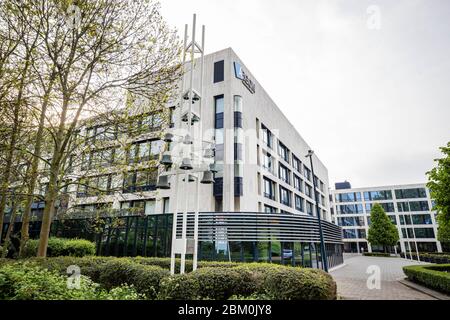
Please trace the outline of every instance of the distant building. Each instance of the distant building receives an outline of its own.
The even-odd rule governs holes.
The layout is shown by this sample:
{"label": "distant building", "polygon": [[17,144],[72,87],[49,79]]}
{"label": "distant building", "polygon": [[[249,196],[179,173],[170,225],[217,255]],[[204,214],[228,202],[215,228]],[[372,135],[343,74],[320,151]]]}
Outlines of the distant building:
{"label": "distant building", "polygon": [[433,206],[433,201],[425,184],[417,184],[359,188],[351,188],[350,182],[336,183],[335,188],[331,193],[332,197],[331,210],[335,223],[343,228],[344,251],[348,252],[375,251],[382,249],[372,247],[367,240],[367,235],[370,223],[370,212],[373,204],[377,203],[381,204],[387,214],[398,228],[400,239],[397,249],[398,252],[409,252],[410,248],[414,253],[416,242],[419,252],[442,252],[441,243],[436,239],[437,233],[436,212],[432,210]]}

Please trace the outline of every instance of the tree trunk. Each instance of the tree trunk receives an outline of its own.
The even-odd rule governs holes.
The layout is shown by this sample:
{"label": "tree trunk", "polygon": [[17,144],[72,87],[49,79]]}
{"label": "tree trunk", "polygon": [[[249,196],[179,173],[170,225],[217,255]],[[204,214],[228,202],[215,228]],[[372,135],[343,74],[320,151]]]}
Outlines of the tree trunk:
{"label": "tree trunk", "polygon": [[1,245],[4,216],[7,201],[7,197],[8,191],[10,178],[14,155],[14,151],[16,147],[17,138],[19,129],[18,130],[19,109],[19,105],[17,104],[14,110],[14,121],[13,128],[6,158],[2,179],[0,195],[0,243]]}
{"label": "tree trunk", "polygon": [[19,117],[20,115],[20,109],[22,106],[22,101],[23,93],[25,85],[25,80],[27,76],[29,67],[31,62],[30,57],[31,54],[29,50],[25,58],[25,63],[24,68],[21,74],[21,78],[20,83],[18,89],[18,93],[14,109],[14,116],[13,129],[11,135],[11,139],[8,148],[8,152],[6,156],[5,166],[4,171],[3,177],[1,185],[0,194],[1,199],[0,202],[0,244],[1,244],[3,225],[4,216],[4,212],[6,205],[6,197],[8,190],[11,171],[16,145],[20,129]]}
{"label": "tree trunk", "polygon": [[26,200],[24,213],[22,219],[21,235],[20,242],[19,257],[22,257],[23,251],[27,242],[29,239],[29,225],[31,214],[32,205],[34,200],[34,192],[37,184],[38,174],[38,167],[40,159],[41,153],[42,141],[44,129],[46,112],[49,101],[49,96],[53,86],[54,79],[52,75],[48,89],[45,94],[40,116],[39,124],[38,129],[36,136],[36,142],[35,144],[31,167],[31,173],[29,178],[29,182],[27,198]]}
{"label": "tree trunk", "polygon": [[66,122],[66,118],[69,105],[68,97],[65,97],[62,107],[62,111],[59,126],[56,137],[50,168],[50,176],[47,194],[45,197],[45,204],[42,221],[38,251],[37,256],[40,257],[46,257],[48,241],[54,210],[55,203],[58,192],[59,180],[58,182],[60,168],[64,150],[63,148],[63,144]]}
{"label": "tree trunk", "polygon": [[14,225],[16,217],[17,207],[18,202],[15,198],[14,200],[11,211],[10,222],[8,227],[7,232],[5,236],[5,240],[3,246],[2,258],[6,258],[6,256],[8,252],[8,248],[10,240],[10,237],[14,229]]}

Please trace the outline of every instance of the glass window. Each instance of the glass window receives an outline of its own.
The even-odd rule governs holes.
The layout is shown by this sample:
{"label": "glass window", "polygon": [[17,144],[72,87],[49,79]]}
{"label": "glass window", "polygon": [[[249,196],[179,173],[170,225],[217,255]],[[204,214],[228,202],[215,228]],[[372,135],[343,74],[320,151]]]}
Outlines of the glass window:
{"label": "glass window", "polygon": [[292,155],[292,165],[295,170],[299,173],[301,174],[302,172],[302,162],[294,155]]}
{"label": "glass window", "polygon": [[264,177],[263,181],[264,183],[264,195],[265,197],[270,199],[275,200],[274,185],[273,181]]}
{"label": "glass window", "polygon": [[364,192],[364,199],[367,201],[386,200],[391,200],[392,198],[392,192],[389,190],[386,190],[382,191],[376,191]]}
{"label": "glass window", "polygon": [[274,207],[268,205],[264,205],[264,212],[267,213],[276,213],[277,211],[278,210]]}
{"label": "glass window", "polygon": [[397,199],[401,199],[418,198],[426,198],[426,192],[425,188],[413,188],[409,189],[396,189],[395,191],[395,195]]}
{"label": "glass window", "polygon": [[262,126],[262,133],[263,141],[266,145],[267,146],[272,149],[273,143],[273,138],[272,134],[268,128],[263,125]]}
{"label": "glass window", "polygon": [[[402,232],[403,238],[414,238],[414,234],[415,232],[415,237],[418,238],[435,238],[434,229],[432,228],[414,228],[414,232],[413,234],[413,229],[411,228],[402,228]],[[406,233],[406,229],[408,233],[407,235]]]}
{"label": "glass window", "polygon": [[350,204],[348,205],[341,205],[337,206],[337,210],[338,214],[354,214],[363,213],[363,208],[362,204]]}
{"label": "glass window", "polygon": [[274,170],[273,165],[273,159],[271,155],[266,153],[263,153],[263,167],[272,173],[273,173]]}
{"label": "glass window", "polygon": [[357,230],[355,229],[343,229],[343,234],[345,239],[356,239],[357,237]]}
{"label": "glass window", "polygon": [[155,141],[151,141],[151,146],[150,155],[152,159],[157,159],[162,151],[163,151],[164,144],[162,140],[153,140]]}
{"label": "glass window", "polygon": [[138,144],[138,153],[139,161],[147,161],[149,160],[150,148],[150,142],[148,141],[141,143]]}
{"label": "glass window", "polygon": [[303,167],[304,169],[304,174],[307,179],[307,180],[311,182],[311,170],[309,169],[304,165]]}
{"label": "glass window", "polygon": [[410,211],[429,211],[428,201],[412,201],[410,202],[409,203]]}
{"label": "glass window", "polygon": [[[412,215],[413,223],[413,224],[417,225],[422,224],[430,225],[432,224],[432,220],[431,215],[427,214],[423,214],[425,215]],[[406,224],[411,225],[411,216],[409,215],[400,215],[400,224],[404,225]]]}
{"label": "glass window", "polygon": [[306,210],[307,214],[311,215],[312,217],[313,215],[313,204],[311,202],[307,201],[306,202]]}
{"label": "glass window", "polygon": [[169,213],[170,211],[170,198],[166,197],[164,198],[163,199],[163,213]]}
{"label": "glass window", "polygon": [[364,229],[357,229],[358,237],[360,239],[365,239],[366,237],[366,230]]}
{"label": "glass window", "polygon": [[214,63],[214,77],[213,82],[216,83],[224,81],[224,60],[222,60]]}
{"label": "glass window", "polygon": [[[394,205],[393,203],[380,203],[380,204],[383,208],[385,212],[395,212]],[[373,206],[373,204],[371,203],[367,203],[365,204],[366,212],[369,213],[370,213]]]}
{"label": "glass window", "polygon": [[361,201],[361,193],[357,192],[355,193],[341,193],[336,195],[336,201],[339,202],[357,202]]}
{"label": "glass window", "polygon": [[278,150],[279,156],[287,162],[289,163],[289,151],[287,147],[282,143],[279,140],[278,145]]}
{"label": "glass window", "polygon": [[309,185],[305,183],[305,193],[308,197],[312,198],[312,187]]}
{"label": "glass window", "polygon": [[279,178],[285,182],[289,184],[290,182],[290,172],[286,167],[281,164],[279,164]]}
{"label": "glass window", "polygon": [[365,226],[364,219],[361,215],[361,217],[339,217],[338,220],[338,225],[341,226]]}
{"label": "glass window", "polygon": [[303,192],[303,180],[299,177],[294,174],[293,177],[294,185],[295,189],[301,192]]}
{"label": "glass window", "polygon": [[295,195],[295,209],[299,211],[304,212],[304,199],[297,195]]}
{"label": "glass window", "polygon": [[429,211],[429,206],[427,201],[412,201],[408,202],[399,202],[397,203],[397,207],[399,212],[408,212],[425,211]]}
{"label": "glass window", "polygon": [[291,192],[284,188],[280,186],[280,202],[285,205],[287,206],[291,206]]}

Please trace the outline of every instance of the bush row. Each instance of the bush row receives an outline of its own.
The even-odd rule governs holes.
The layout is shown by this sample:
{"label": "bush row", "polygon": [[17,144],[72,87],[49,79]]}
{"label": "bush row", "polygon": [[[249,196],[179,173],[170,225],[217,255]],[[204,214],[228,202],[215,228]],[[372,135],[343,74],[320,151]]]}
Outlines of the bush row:
{"label": "bush row", "polygon": [[409,280],[422,284],[427,287],[449,294],[450,294],[450,264],[442,264],[438,265],[429,265],[411,266],[407,266],[403,267],[403,271]]}
{"label": "bush row", "polygon": [[[450,264],[450,254],[446,253],[419,253],[420,260],[426,262],[434,263],[439,264]],[[407,254],[401,253],[401,257],[409,259],[411,258],[411,254],[413,259],[418,260],[417,255],[418,254],[414,253],[414,252],[410,254],[409,251]]]}
{"label": "bush row", "polygon": [[[170,276],[169,270],[150,264],[158,260],[149,258],[71,257],[57,257],[55,258],[34,258],[26,261],[8,262],[18,265],[43,268],[61,275],[66,275],[67,267],[73,265],[79,266],[82,274],[100,284],[103,289],[108,290],[124,285],[131,285],[138,294],[145,295],[147,299],[158,299],[177,300],[246,298],[251,299],[255,297],[282,300],[286,299],[299,300],[305,300],[336,299],[336,286],[331,276],[321,270],[290,267],[265,263],[238,264],[234,263],[201,263],[202,267],[195,271],[182,275]],[[9,263],[0,261],[0,265]]]}
{"label": "bush row", "polygon": [[189,274],[171,276],[163,279],[158,299],[177,300],[208,299],[253,299],[294,300],[336,300],[336,285],[331,276],[321,270],[315,269],[292,268],[279,265],[256,264],[243,264],[234,268],[205,267]]}
{"label": "bush row", "polygon": [[67,278],[54,271],[50,271],[39,267],[28,265],[24,265],[4,264],[0,269],[0,300],[138,300],[145,297],[138,294],[133,287],[125,285],[118,286],[108,291],[102,288],[86,276],[81,276],[79,280],[79,288],[75,289],[68,289],[67,282]]}
{"label": "bush row", "polygon": [[[96,248],[94,243],[90,241],[82,239],[73,239],[53,238],[49,238],[47,250],[47,257],[67,256],[71,256],[80,257],[91,255],[95,255],[96,251]],[[39,244],[39,240],[31,239],[28,240],[24,249],[24,257],[36,257]]]}
{"label": "bush row", "polygon": [[368,252],[364,252],[363,255],[365,256],[382,257],[391,257],[391,254],[390,253],[370,252],[372,253]]}

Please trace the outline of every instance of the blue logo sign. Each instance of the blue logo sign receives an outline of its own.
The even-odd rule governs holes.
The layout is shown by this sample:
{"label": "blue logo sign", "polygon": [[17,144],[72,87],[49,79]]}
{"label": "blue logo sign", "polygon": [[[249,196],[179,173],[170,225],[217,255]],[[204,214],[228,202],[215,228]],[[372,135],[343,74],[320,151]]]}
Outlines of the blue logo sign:
{"label": "blue logo sign", "polygon": [[238,62],[234,62],[234,66],[235,74],[236,78],[243,80],[244,80],[243,72],[242,67]]}
{"label": "blue logo sign", "polygon": [[240,63],[236,62],[234,62],[234,66],[235,74],[236,78],[240,79],[248,90],[254,95],[256,87],[253,81],[247,76],[242,67]]}

